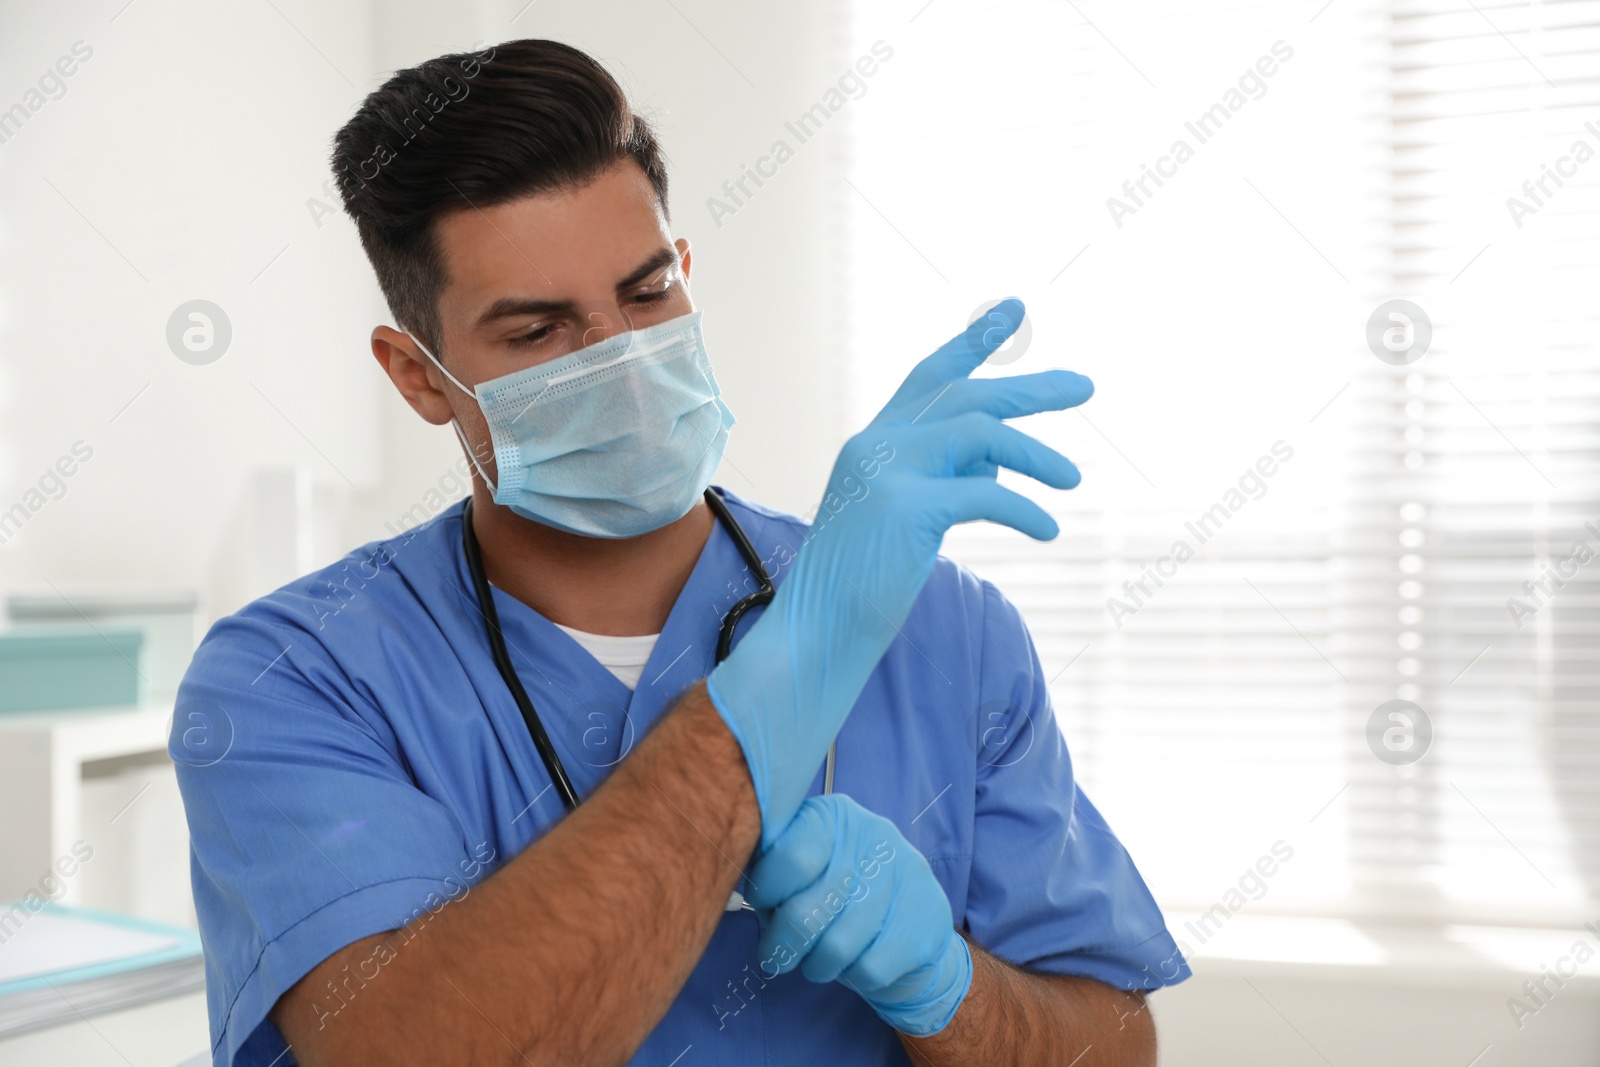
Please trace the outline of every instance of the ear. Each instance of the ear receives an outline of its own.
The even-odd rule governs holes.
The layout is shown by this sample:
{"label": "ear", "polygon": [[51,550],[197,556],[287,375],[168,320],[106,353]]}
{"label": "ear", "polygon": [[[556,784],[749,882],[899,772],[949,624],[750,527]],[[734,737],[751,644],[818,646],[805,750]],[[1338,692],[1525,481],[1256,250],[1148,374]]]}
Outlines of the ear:
{"label": "ear", "polygon": [[435,425],[446,425],[455,415],[447,391],[454,388],[445,381],[442,375],[407,334],[386,326],[374,327],[371,339],[373,355],[407,403],[427,421]]}
{"label": "ear", "polygon": [[687,239],[679,238],[674,243],[680,256],[681,270],[686,280],[690,277],[692,265],[692,259],[690,245]]}

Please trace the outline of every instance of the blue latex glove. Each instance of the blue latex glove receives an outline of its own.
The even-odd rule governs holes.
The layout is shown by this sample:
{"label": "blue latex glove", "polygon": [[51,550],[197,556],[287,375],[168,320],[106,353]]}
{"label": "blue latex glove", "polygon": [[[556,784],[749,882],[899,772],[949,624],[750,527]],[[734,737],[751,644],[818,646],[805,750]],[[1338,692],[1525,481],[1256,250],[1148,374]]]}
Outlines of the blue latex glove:
{"label": "blue latex glove", "polygon": [[1057,524],[1039,505],[996,482],[998,467],[1013,469],[1060,490],[1077,486],[1080,472],[1066,458],[1003,422],[1007,419],[1075,406],[1088,399],[1094,388],[1086,377],[1060,370],[1004,378],[970,379],[968,375],[1011,336],[1024,317],[1021,301],[1007,300],[917,365],[884,409],[843,447],[807,539],[772,602],[724,662],[708,678],[708,695],[744,751],[761,810],[764,847],[788,824],[804,799],[817,769],[875,666],[889,647],[933,567],[944,532],[956,523],[985,519],[1011,527],[1041,541],[1057,535]]}
{"label": "blue latex glove", "polygon": [[855,990],[890,1026],[913,1036],[927,1036],[945,1028],[970,989],[973,967],[966,941],[954,931],[949,903],[924,856],[907,842],[892,822],[863,808],[847,795],[811,797],[750,872],[750,901],[764,925],[760,946],[760,967],[767,978],[799,967],[809,980],[820,983],[837,980]]}

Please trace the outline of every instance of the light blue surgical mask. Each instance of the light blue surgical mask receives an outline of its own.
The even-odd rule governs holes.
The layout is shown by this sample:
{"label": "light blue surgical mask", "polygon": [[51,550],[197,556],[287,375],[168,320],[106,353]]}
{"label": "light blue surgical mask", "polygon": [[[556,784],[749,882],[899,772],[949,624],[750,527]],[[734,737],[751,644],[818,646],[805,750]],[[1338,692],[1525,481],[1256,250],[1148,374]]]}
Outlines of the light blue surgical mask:
{"label": "light blue surgical mask", "polygon": [[476,398],[491,434],[499,481],[490,480],[457,422],[452,424],[494,499],[522,517],[575,534],[614,539],[639,536],[685,516],[704,493],[723,454],[734,417],[721,398],[703,340],[700,312],[693,312],[647,328],[621,333],[558,358],[467,388],[418,340],[411,338],[453,385]]}

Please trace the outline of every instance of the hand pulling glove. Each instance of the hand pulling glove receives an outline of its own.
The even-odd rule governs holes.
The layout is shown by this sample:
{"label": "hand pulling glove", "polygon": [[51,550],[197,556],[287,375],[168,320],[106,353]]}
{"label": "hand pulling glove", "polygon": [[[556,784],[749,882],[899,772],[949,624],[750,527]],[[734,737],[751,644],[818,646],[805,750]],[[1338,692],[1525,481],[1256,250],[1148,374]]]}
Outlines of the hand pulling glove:
{"label": "hand pulling glove", "polygon": [[877,664],[893,641],[932,569],[944,532],[957,523],[985,520],[1008,526],[1041,541],[1055,537],[1059,527],[1042,507],[995,480],[1002,466],[1059,489],[1075,488],[1080,474],[1069,460],[1003,421],[1083,404],[1094,391],[1088,378],[1061,369],[1004,378],[973,379],[968,376],[1023,322],[1023,305],[1007,299],[916,366],[881,413],[843,446],[815,521],[774,599],[729,656],[707,679],[710,698],[744,751],[761,810],[764,847],[790,822],[805,796],[818,766]]}
{"label": "hand pulling glove", "polygon": [[767,978],[799,968],[813,982],[841,981],[863,998],[886,1023],[911,1036],[928,1036],[946,1027],[970,988],[973,970],[968,944],[954,931],[949,903],[925,858],[906,841],[894,824],[842,794],[808,798],[795,818],[751,870],[749,900],[764,924],[759,963]]}

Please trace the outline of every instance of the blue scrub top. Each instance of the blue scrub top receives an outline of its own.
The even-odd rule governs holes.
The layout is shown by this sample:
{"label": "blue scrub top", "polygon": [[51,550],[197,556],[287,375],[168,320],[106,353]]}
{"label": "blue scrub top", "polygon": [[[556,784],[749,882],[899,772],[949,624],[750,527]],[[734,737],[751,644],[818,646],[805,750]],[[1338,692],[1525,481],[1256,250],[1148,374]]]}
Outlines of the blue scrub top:
{"label": "blue scrub top", "polygon": [[[564,814],[518,710],[492,660],[462,550],[460,503],[419,527],[360,549],[217,622],[200,646],[179,692],[170,743],[191,831],[193,888],[204,947],[214,1064],[286,1065],[284,1039],[266,1016],[280,996],[318,963],[347,944],[446,907],[556,824]],[[999,958],[1045,972],[1087,976],[1126,990],[1181,982],[1190,972],[1131,858],[1075,782],[1038,658],[1020,614],[993,586],[941,557],[898,638],[885,654],[838,737],[835,789],[890,819],[927,858],[949,899],[956,923]],[[581,797],[591,795],[679,692],[711,671],[722,615],[756,585],[733,542],[717,523],[665,625],[634,693],[555,625],[499,588],[493,591],[511,657]],[[744,910],[726,914],[674,1005],[630,1062],[639,1065],[771,1064],[902,1065],[909,1062],[892,1030],[842,984],[813,985],[797,971],[771,980],[758,969],[758,919]],[[780,585],[807,529],[804,520],[723,495]]]}

